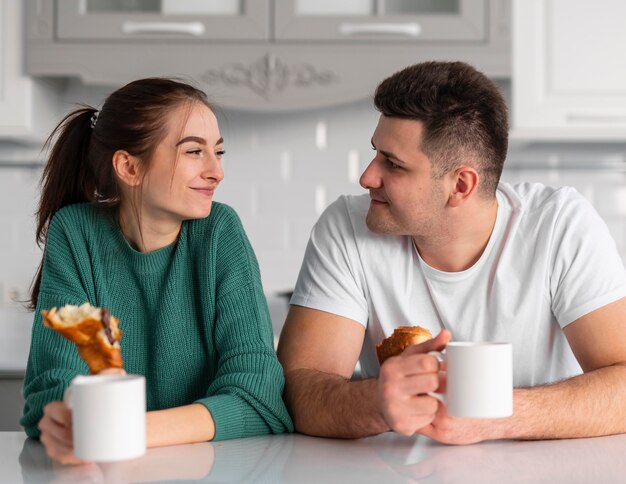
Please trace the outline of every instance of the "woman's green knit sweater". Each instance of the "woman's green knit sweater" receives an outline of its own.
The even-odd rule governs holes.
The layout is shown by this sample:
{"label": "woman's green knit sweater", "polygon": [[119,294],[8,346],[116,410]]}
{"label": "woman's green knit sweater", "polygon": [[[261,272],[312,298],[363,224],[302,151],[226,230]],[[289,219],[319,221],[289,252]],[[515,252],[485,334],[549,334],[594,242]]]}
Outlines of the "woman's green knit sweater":
{"label": "woman's green knit sweater", "polygon": [[272,329],[257,262],[239,219],[230,207],[215,202],[208,218],[183,222],[178,242],[151,253],[139,253],[126,242],[112,211],[93,204],[74,204],[61,209],[53,218],[48,231],[39,297],[33,326],[31,347],[24,384],[25,409],[21,422],[29,436],[39,436],[37,425],[46,404],[63,398],[64,391],[77,374],[89,374],[86,364],[79,358],[75,345],[42,324],[41,310],[70,304],[79,305],[87,301],[95,306],[106,307],[120,320],[122,355],[126,372],[146,376],[148,411],[200,403],[208,408],[215,422],[215,440],[220,440],[294,430],[282,398],[284,375],[274,352]]}

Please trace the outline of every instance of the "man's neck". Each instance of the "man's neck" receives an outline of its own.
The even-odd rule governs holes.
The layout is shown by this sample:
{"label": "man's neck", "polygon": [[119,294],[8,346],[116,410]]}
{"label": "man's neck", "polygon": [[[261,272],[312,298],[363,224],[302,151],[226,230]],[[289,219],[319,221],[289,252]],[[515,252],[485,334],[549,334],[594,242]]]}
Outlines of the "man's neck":
{"label": "man's neck", "polygon": [[477,202],[474,206],[466,206],[455,210],[441,234],[436,237],[413,237],[415,244],[420,255],[427,264],[435,269],[446,272],[458,272],[466,270],[473,266],[480,258],[488,244],[496,222],[498,207],[497,198],[492,199],[494,200]]}

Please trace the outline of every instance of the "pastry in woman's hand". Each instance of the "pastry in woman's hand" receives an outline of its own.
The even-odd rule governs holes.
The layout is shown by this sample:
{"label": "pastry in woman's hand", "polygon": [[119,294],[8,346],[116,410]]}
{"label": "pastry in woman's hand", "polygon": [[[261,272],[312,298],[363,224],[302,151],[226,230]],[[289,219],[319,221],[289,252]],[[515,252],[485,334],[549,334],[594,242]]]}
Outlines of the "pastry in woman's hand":
{"label": "pastry in woman's hand", "polygon": [[385,339],[375,347],[380,365],[389,357],[398,355],[403,352],[405,348],[411,345],[419,344],[432,338],[432,334],[425,328],[418,326],[400,326],[394,330],[393,334]]}
{"label": "pastry in woman's hand", "polygon": [[54,307],[49,310],[41,310],[44,324],[58,332],[63,336],[77,345],[79,355],[87,364],[93,375],[107,368],[123,368],[120,345],[121,333],[118,327],[119,320],[110,314],[109,309],[91,306],[88,302],[79,306],[67,305],[58,309]]}

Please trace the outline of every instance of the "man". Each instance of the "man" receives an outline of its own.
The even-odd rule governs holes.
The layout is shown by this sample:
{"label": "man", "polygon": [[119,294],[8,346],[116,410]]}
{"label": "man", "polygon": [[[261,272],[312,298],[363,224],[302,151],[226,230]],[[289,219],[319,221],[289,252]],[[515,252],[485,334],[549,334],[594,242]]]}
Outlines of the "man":
{"label": "man", "polygon": [[[626,432],[626,273],[607,228],[593,208],[572,188],[553,189],[539,184],[510,185],[498,183],[507,151],[508,122],[505,102],[494,83],[465,63],[426,62],[406,68],[379,84],[374,102],[381,115],[371,141],[376,154],[359,181],[370,195],[340,198],[327,209],[313,229],[277,351],[286,373],[285,398],[298,431],[312,435],[356,438],[391,430],[407,435],[418,432],[441,442],[461,444],[501,438],[541,439],[592,436]],[[426,393],[444,387],[437,360],[427,352],[444,348],[451,339],[463,341],[507,341],[514,346],[514,412],[511,418],[486,420],[448,417],[445,406]],[[429,329],[436,337],[378,365],[374,346],[398,326],[416,323]],[[350,380],[357,359],[361,365],[363,380]]]}

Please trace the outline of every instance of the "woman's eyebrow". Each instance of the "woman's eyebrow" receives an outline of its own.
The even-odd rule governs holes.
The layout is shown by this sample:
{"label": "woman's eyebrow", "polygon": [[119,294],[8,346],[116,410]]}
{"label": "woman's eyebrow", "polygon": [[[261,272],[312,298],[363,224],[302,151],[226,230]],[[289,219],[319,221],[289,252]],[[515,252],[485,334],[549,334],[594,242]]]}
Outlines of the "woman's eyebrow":
{"label": "woman's eyebrow", "polygon": [[189,142],[196,142],[200,144],[206,145],[206,141],[204,138],[196,136],[189,136],[184,138],[177,142],[175,146],[178,146],[184,143]]}

